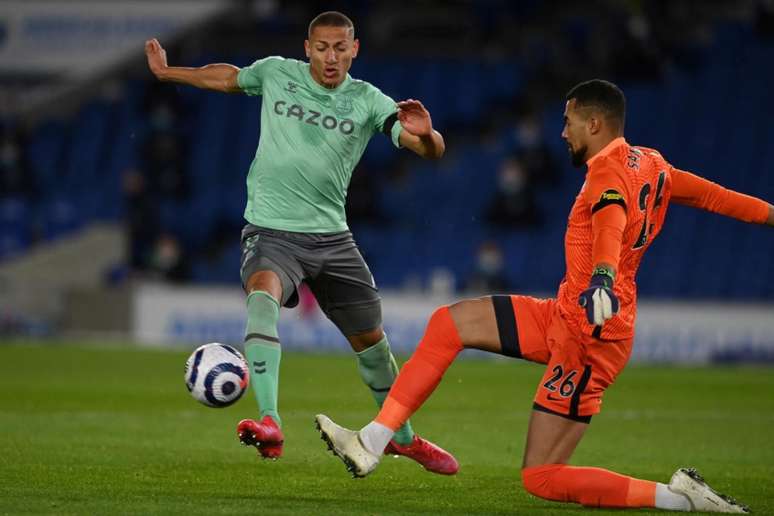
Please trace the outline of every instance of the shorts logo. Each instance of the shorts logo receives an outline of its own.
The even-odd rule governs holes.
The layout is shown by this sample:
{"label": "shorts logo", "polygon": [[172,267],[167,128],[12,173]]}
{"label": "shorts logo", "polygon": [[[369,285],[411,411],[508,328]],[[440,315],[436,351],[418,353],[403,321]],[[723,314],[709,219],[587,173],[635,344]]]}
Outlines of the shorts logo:
{"label": "shorts logo", "polygon": [[256,247],[260,236],[261,235],[257,234],[247,238],[244,243],[244,247],[242,255],[241,262],[243,268],[247,262],[252,259],[256,252]]}

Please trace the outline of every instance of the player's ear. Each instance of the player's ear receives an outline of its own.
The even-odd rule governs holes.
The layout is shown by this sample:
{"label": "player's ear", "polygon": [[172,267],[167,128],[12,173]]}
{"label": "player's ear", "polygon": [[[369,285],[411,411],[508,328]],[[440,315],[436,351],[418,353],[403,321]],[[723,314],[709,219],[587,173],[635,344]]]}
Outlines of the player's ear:
{"label": "player's ear", "polygon": [[305,54],[307,58],[310,58],[310,43],[308,39],[305,39],[304,44]]}
{"label": "player's ear", "polygon": [[359,39],[354,39],[353,43],[353,47],[352,58],[356,58],[359,50]]}
{"label": "player's ear", "polygon": [[591,115],[588,119],[586,124],[589,134],[594,135],[598,134],[601,130],[602,126],[602,120],[599,116]]}

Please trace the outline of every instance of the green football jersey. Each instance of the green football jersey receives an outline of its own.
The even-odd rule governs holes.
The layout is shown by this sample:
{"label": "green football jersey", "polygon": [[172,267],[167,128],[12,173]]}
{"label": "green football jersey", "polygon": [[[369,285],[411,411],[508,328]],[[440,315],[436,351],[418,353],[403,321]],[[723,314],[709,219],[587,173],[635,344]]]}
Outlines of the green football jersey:
{"label": "green football jersey", "polygon": [[308,63],[279,57],[266,57],[239,71],[238,84],[246,94],[262,96],[261,125],[259,144],[247,177],[248,194],[245,219],[254,225],[281,230],[310,233],[327,233],[347,230],[345,207],[346,194],[353,170],[361,157],[370,138],[379,131],[389,134],[394,145],[398,147],[401,127],[396,118],[397,108],[394,100],[369,83],[353,79],[348,75],[336,89],[327,89],[313,80]]}

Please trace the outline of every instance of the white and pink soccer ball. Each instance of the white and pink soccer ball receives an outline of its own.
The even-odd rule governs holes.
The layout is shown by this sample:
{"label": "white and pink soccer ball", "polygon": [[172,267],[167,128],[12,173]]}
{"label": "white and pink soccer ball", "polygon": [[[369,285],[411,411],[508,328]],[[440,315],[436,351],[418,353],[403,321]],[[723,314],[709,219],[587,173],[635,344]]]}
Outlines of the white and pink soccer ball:
{"label": "white and pink soccer ball", "polygon": [[187,360],[185,367],[185,381],[187,389],[196,400],[208,406],[219,408],[226,407],[237,401],[244,394],[249,382],[249,373],[245,359],[239,351],[230,346],[218,343],[209,343],[201,346],[194,351]]}

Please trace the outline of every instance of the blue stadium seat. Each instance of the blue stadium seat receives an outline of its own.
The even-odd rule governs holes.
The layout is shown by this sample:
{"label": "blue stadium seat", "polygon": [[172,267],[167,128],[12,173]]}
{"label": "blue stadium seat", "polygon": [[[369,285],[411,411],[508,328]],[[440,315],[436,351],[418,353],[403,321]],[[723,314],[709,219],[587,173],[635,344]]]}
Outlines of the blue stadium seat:
{"label": "blue stadium seat", "polygon": [[17,255],[21,253],[28,248],[31,243],[31,210],[28,201],[22,198],[2,198],[0,201],[0,260]]}
{"label": "blue stadium seat", "polygon": [[[411,160],[406,178],[378,184],[379,203],[391,222],[387,228],[360,224],[354,231],[381,287],[400,287],[408,283],[422,283],[435,267],[450,269],[461,285],[474,268],[477,246],[489,237],[499,241],[505,252],[508,276],[519,291],[554,293],[564,270],[563,237],[567,214],[583,180],[583,171],[572,167],[561,137],[564,102],[559,98],[540,113],[544,137],[563,175],[558,187],[535,194],[545,216],[545,227],[528,231],[500,231],[489,227],[483,217],[496,190],[497,171],[502,159],[519,148],[510,128],[504,128],[486,148],[476,141],[455,142],[441,162]],[[696,69],[669,68],[663,83],[622,84],[628,98],[627,138],[633,143],[660,149],[671,163],[738,190],[773,200],[774,132],[765,109],[774,75],[774,68],[760,65],[774,60],[774,45],[755,42],[753,32],[744,24],[729,23],[718,26],[706,60]],[[124,98],[116,103],[97,101],[87,104],[71,122],[48,122],[37,128],[30,138],[28,155],[41,194],[36,207],[17,200],[0,203],[0,257],[27,247],[37,226],[43,238],[55,238],[93,220],[118,219],[122,211],[122,172],[138,162],[137,141],[142,139],[144,127],[141,103],[147,84],[131,83]],[[245,178],[255,152],[260,129],[260,98],[218,95],[190,88],[179,88],[178,95],[191,109],[192,128],[185,168],[191,182],[191,198],[161,202],[161,227],[177,235],[188,250],[204,249],[216,227],[241,225],[246,193]],[[771,299],[774,294],[774,269],[769,258],[774,244],[757,228],[673,205],[662,235],[647,253],[640,272],[639,289],[643,296]],[[489,113],[517,100],[532,72],[515,60],[436,59],[424,60],[360,57],[355,63],[351,75],[373,83],[397,100],[408,97],[420,98],[431,111],[436,126],[443,131],[452,123],[475,123],[489,118]],[[194,260],[194,280],[234,283],[239,250],[236,242],[212,261]],[[407,151],[397,151],[386,137],[377,134],[366,150],[361,166],[383,178]],[[199,64],[226,60],[249,65],[250,57],[201,56]],[[756,276],[755,286],[744,281],[747,272]],[[571,27],[584,42],[584,27]],[[741,94],[734,89],[741,77],[745,88]]]}
{"label": "blue stadium seat", "polygon": [[33,134],[28,145],[28,156],[31,168],[44,195],[50,195],[57,191],[61,188],[61,159],[67,146],[66,137],[68,132],[65,124],[59,120],[43,124]]}
{"label": "blue stadium seat", "polygon": [[81,227],[85,213],[79,210],[79,202],[74,199],[62,196],[56,196],[47,202],[42,208],[42,222],[41,220],[42,236],[47,240],[53,240],[65,235],[69,234]]}

